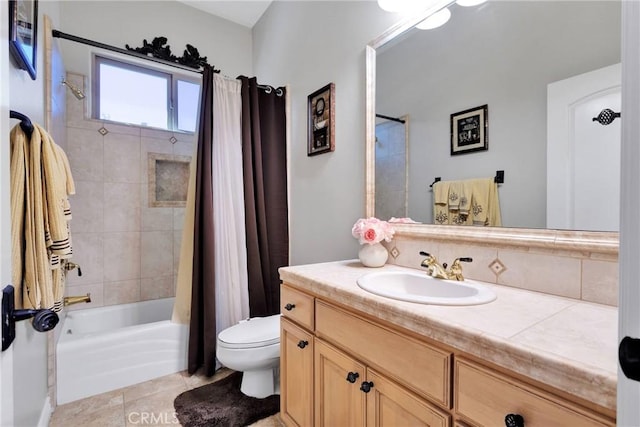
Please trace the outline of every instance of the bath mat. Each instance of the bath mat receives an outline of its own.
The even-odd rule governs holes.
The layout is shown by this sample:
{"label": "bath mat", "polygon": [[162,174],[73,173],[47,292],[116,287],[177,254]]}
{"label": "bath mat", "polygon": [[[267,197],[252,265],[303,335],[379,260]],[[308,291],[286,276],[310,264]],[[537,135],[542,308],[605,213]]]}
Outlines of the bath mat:
{"label": "bath mat", "polygon": [[177,417],[183,427],[208,427],[212,426],[229,427],[236,427],[247,426],[257,421],[275,414],[280,411],[280,395],[274,395],[261,399],[247,396],[241,393],[240,388],[242,377],[242,372],[235,372],[220,380],[183,393],[177,396],[174,402]]}

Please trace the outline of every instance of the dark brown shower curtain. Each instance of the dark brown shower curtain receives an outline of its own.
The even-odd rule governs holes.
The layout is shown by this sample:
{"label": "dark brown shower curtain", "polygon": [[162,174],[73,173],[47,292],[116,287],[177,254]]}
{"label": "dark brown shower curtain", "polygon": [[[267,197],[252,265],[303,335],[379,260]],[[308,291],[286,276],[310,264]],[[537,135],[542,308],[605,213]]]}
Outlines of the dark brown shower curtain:
{"label": "dark brown shower curtain", "polygon": [[193,374],[203,365],[206,376],[214,375],[216,362],[215,356],[217,335],[216,330],[215,286],[214,277],[214,242],[212,184],[212,140],[213,118],[212,110],[213,96],[213,69],[205,64],[202,80],[202,88],[197,144],[197,164],[195,198],[194,239],[191,310],[188,352],[188,373]]}
{"label": "dark brown shower curtain", "polygon": [[279,96],[275,90],[268,91],[258,88],[256,77],[250,78],[241,76],[242,88],[242,134],[245,210],[250,316],[263,316],[280,313],[280,293],[278,268],[289,264],[288,206],[287,193],[287,173],[285,88]]}

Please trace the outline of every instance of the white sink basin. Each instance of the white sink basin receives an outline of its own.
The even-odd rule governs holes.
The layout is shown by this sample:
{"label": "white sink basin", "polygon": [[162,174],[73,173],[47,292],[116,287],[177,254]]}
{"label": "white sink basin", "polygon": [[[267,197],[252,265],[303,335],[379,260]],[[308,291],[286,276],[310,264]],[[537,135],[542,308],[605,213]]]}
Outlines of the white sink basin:
{"label": "white sink basin", "polygon": [[425,304],[444,305],[474,305],[488,303],[496,299],[496,294],[486,286],[472,280],[458,281],[435,279],[425,273],[394,271],[378,272],[366,274],[357,279],[357,283],[360,288],[377,295],[398,300]]}

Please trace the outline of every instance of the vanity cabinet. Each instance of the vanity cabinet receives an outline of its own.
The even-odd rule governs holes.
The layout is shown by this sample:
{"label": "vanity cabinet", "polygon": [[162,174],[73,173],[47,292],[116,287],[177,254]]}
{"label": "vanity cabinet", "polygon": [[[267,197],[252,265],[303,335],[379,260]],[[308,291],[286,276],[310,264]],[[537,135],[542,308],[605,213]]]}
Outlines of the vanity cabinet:
{"label": "vanity cabinet", "polygon": [[398,426],[467,427],[506,426],[505,417],[511,414],[523,421],[512,426],[541,427],[574,427],[616,426],[611,414],[599,413],[597,407],[564,398],[565,394],[547,387],[543,390],[509,371],[494,369],[479,359],[423,337],[375,316],[364,314],[333,302],[332,297],[313,295],[283,283],[281,298],[283,310],[281,345],[281,417],[286,426]]}

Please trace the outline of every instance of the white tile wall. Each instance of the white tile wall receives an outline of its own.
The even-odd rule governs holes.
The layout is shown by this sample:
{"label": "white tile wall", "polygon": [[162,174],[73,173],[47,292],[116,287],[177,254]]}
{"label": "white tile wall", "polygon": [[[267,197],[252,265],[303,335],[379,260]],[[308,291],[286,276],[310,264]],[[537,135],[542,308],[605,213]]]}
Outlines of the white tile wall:
{"label": "white tile wall", "polygon": [[[83,275],[79,277],[72,271],[67,280],[67,295],[81,295],[91,292],[93,303],[70,306],[69,310],[174,296],[184,208],[153,208],[148,205],[148,152],[192,156],[195,136],[89,119],[88,103],[67,95],[66,104],[66,124],[67,138],[65,150],[69,159],[77,191],[71,200],[73,218],[71,224],[74,253],[73,261],[81,265]],[[84,76],[68,73],[67,80],[87,91]],[[98,130],[104,127],[108,132],[103,136]],[[173,136],[178,140],[173,144],[170,140]]]}

